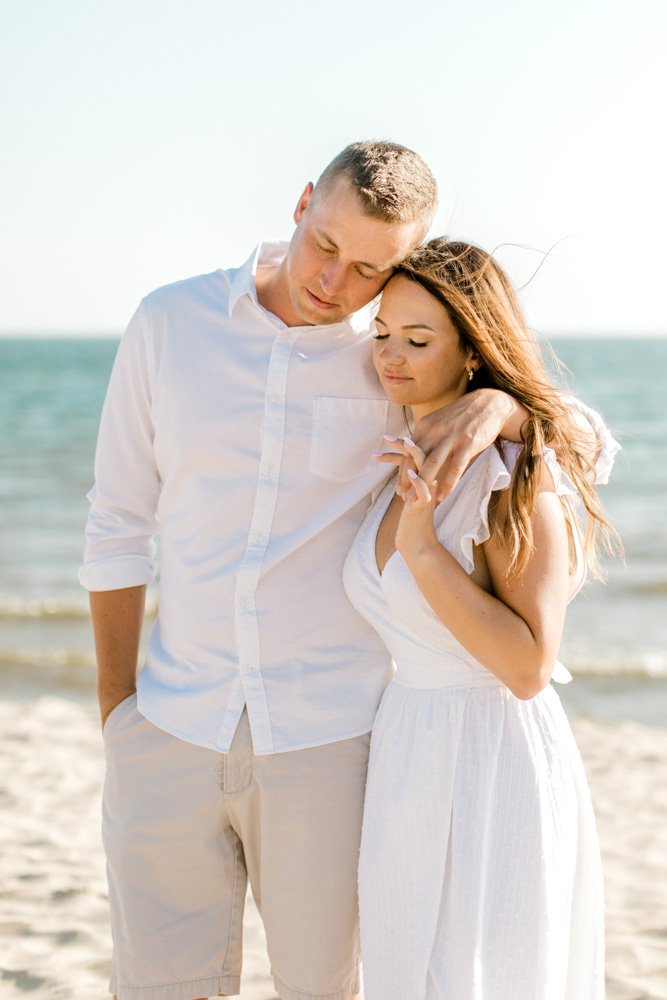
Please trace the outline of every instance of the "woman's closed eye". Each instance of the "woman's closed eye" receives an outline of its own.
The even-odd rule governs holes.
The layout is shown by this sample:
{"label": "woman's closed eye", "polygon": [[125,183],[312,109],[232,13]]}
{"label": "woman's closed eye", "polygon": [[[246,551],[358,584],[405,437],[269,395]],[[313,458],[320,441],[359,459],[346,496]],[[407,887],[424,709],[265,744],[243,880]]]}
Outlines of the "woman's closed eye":
{"label": "woman's closed eye", "polygon": [[[420,342],[413,339],[409,337],[408,342],[411,346],[418,348],[423,348],[428,346],[428,342]],[[380,341],[386,340],[390,337],[388,333],[380,333],[378,332],[373,335],[373,339]]]}

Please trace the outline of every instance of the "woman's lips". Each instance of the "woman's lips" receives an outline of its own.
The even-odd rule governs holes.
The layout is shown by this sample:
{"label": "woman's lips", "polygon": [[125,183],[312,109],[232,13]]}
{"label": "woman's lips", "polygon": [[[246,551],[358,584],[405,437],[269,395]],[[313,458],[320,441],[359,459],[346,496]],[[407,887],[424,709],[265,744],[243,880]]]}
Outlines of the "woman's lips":
{"label": "woman's lips", "polygon": [[406,376],[384,372],[382,378],[386,381],[393,384],[400,384],[411,380],[411,378]]}

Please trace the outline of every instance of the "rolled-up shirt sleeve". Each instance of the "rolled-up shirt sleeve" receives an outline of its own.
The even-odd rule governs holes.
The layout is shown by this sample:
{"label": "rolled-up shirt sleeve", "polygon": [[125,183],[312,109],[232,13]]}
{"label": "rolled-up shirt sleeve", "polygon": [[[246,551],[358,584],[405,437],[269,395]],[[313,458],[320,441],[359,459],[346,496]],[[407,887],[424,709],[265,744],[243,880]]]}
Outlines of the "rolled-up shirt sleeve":
{"label": "rolled-up shirt sleeve", "polygon": [[95,460],[95,483],[88,496],[90,506],[86,529],[86,543],[83,564],[79,572],[79,581],[88,591],[105,591],[149,584],[156,573],[155,542],[160,481],[153,448],[154,430],[151,414],[151,404],[155,374],[155,356],[145,307],[142,303],[133,317],[121,342],[113,368],[101,417]]}
{"label": "rolled-up shirt sleeve", "polygon": [[616,455],[623,449],[613,436],[600,413],[593,409],[576,397],[567,394],[564,398],[567,404],[581,413],[588,421],[597,439],[597,455],[594,468],[595,474],[595,485],[602,485],[607,484],[613,467]]}

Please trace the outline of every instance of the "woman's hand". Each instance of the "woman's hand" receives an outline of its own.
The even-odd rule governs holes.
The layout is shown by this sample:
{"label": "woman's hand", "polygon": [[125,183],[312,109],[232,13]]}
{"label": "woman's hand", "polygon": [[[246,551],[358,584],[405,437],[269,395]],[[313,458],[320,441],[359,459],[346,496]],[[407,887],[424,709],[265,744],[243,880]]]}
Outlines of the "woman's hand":
{"label": "woman's hand", "polygon": [[399,481],[396,488],[396,493],[404,502],[396,533],[396,548],[405,556],[414,555],[427,548],[440,545],[435,530],[433,517],[436,504],[437,482],[428,483],[418,475],[426,459],[425,452],[409,438],[403,438],[392,443],[400,450],[401,454],[411,459],[418,471],[416,473],[411,467],[406,472],[410,484],[406,490]]}

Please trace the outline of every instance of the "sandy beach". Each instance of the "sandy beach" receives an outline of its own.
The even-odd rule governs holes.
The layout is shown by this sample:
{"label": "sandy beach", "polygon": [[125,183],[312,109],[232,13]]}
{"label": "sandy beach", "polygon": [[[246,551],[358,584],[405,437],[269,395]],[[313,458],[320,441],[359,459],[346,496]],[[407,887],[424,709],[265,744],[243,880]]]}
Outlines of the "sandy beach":
{"label": "sandy beach", "polygon": [[[9,1000],[30,997],[47,1000],[105,1000],[110,947],[103,857],[99,837],[99,814],[103,759],[97,714],[88,676],[64,689],[55,676],[33,676],[33,684],[25,685],[25,672],[4,668],[0,676],[0,779],[1,823],[0,999]],[[607,683],[603,697],[595,697],[588,685],[572,685],[565,698],[588,771],[598,819],[606,877],[608,1000],[667,1000],[667,734],[667,730],[640,720],[637,704],[629,722],[614,720],[615,706],[632,702]],[[243,1000],[270,1000],[274,997],[259,919],[250,899],[247,908]],[[665,701],[665,685],[658,684],[639,697],[651,722],[651,705],[657,713]]]}

